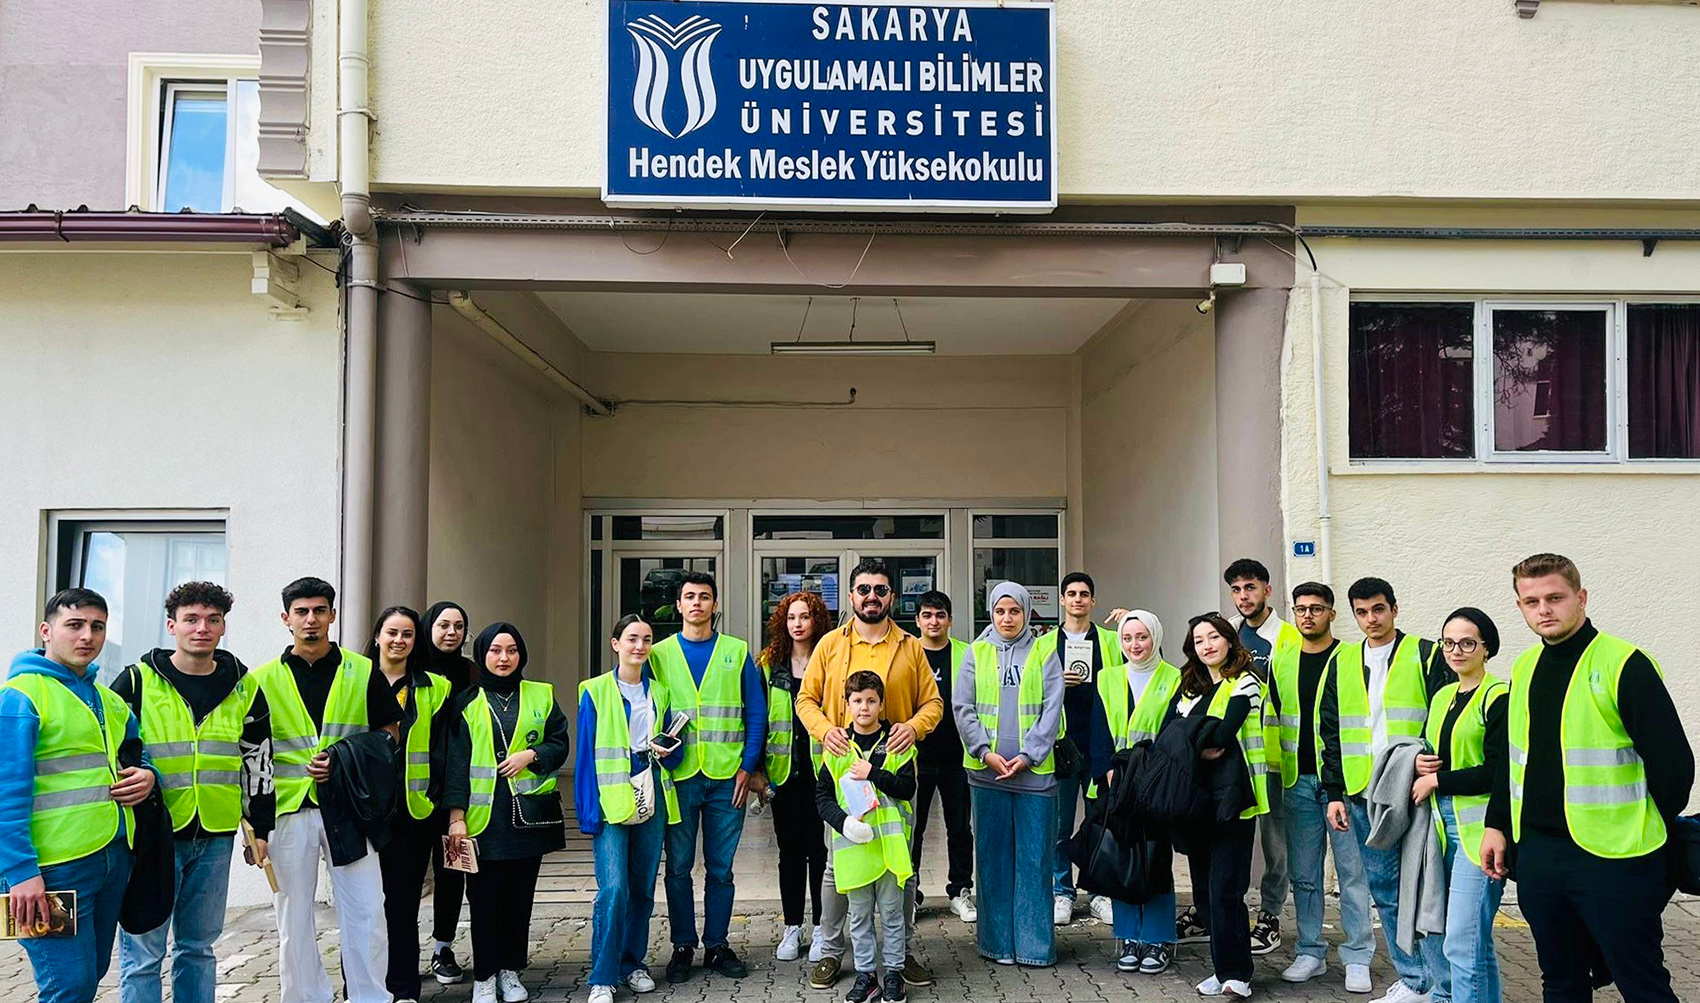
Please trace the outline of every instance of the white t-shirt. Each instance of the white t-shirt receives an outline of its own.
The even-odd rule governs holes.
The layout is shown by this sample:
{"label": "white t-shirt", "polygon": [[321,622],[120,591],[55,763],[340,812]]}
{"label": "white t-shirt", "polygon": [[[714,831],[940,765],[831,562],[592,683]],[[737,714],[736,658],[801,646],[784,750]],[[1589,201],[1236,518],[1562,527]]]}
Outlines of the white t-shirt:
{"label": "white t-shirt", "polygon": [[621,680],[616,680],[624,700],[630,705],[629,728],[631,749],[635,752],[640,752],[649,748],[650,735],[653,729],[655,713],[653,701],[646,691],[643,682],[627,683]]}
{"label": "white t-shirt", "polygon": [[1130,693],[1130,707],[1137,707],[1138,703],[1154,676],[1156,670],[1155,665],[1151,669],[1141,670],[1129,664],[1126,669],[1126,676]]}
{"label": "white t-shirt", "polygon": [[1389,745],[1386,722],[1385,693],[1390,673],[1391,661],[1397,645],[1391,641],[1379,647],[1371,647],[1366,642],[1363,652],[1364,662],[1369,671],[1368,690],[1372,736],[1371,747],[1372,756],[1378,756]]}

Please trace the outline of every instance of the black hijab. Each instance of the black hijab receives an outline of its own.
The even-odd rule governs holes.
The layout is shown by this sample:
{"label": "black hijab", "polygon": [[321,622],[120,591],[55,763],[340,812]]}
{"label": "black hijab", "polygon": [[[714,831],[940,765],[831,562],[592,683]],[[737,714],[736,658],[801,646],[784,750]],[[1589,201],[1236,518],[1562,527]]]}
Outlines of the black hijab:
{"label": "black hijab", "polygon": [[454,692],[458,693],[471,685],[477,674],[470,660],[462,653],[464,642],[461,649],[446,651],[439,649],[432,638],[434,623],[445,610],[452,609],[459,611],[469,631],[471,620],[464,606],[454,601],[439,601],[429,607],[423,619],[424,638],[424,668],[448,679]]}
{"label": "black hijab", "polygon": [[[477,681],[481,688],[497,693],[508,694],[516,691],[523,677],[523,672],[528,660],[527,648],[523,637],[515,626],[505,621],[497,621],[484,628],[473,642],[474,660],[478,674]],[[518,651],[518,665],[512,674],[505,676],[498,676],[486,670],[486,655],[494,639],[502,633],[510,634],[514,638]]]}
{"label": "black hijab", "polygon": [[1465,607],[1454,611],[1443,621],[1443,625],[1455,619],[1463,618],[1476,625],[1481,636],[1486,659],[1491,659],[1496,656],[1500,647],[1500,636],[1494,621],[1482,610],[1472,607]]}

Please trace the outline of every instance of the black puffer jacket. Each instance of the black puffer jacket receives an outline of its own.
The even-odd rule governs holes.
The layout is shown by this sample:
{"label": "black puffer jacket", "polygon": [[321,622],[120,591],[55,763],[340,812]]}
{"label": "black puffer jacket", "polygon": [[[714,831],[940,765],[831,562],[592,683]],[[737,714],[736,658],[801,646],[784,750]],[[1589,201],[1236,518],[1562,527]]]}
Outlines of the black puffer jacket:
{"label": "black puffer jacket", "polygon": [[348,737],[333,744],[327,750],[331,758],[330,780],[318,786],[317,793],[333,865],[344,866],[366,856],[368,840],[374,851],[382,849],[391,840],[391,817],[397,806],[400,788],[400,774],[396,745],[387,732],[374,731]]}

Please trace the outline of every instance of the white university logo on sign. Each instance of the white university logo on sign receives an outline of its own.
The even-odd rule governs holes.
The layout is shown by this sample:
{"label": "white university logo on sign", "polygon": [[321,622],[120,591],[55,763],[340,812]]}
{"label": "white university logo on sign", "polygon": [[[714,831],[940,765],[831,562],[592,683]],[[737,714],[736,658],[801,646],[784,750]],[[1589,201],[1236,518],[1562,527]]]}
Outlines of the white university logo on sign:
{"label": "white university logo on sign", "polygon": [[[627,27],[635,42],[639,62],[633,97],[634,112],[644,125],[670,138],[679,138],[706,125],[717,109],[717,97],[709,62],[710,49],[723,27],[695,14],[675,27],[654,14],[629,22]],[[669,128],[664,120],[663,110],[674,76],[672,65],[675,54],[678,59],[677,76],[686,105],[687,119],[677,131]]]}

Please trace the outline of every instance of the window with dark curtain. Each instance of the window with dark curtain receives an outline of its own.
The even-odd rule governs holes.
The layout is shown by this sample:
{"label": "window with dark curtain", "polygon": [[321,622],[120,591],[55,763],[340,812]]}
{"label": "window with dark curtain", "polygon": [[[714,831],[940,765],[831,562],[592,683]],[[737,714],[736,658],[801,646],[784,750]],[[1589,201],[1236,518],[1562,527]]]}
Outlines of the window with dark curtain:
{"label": "window with dark curtain", "polygon": [[1627,339],[1629,427],[1629,455],[1633,458],[1700,458],[1700,304],[1633,304],[1628,307]]}
{"label": "window with dark curtain", "polygon": [[1473,414],[1473,350],[1474,306],[1470,303],[1354,303],[1350,307],[1349,366],[1349,446],[1353,459],[1410,458],[1468,458],[1474,455]]}
{"label": "window with dark curtain", "polygon": [[1494,356],[1494,443],[1496,451],[1604,452],[1607,446],[1606,348],[1610,315],[1604,310],[1546,310],[1500,309],[1492,313],[1492,340]]}

